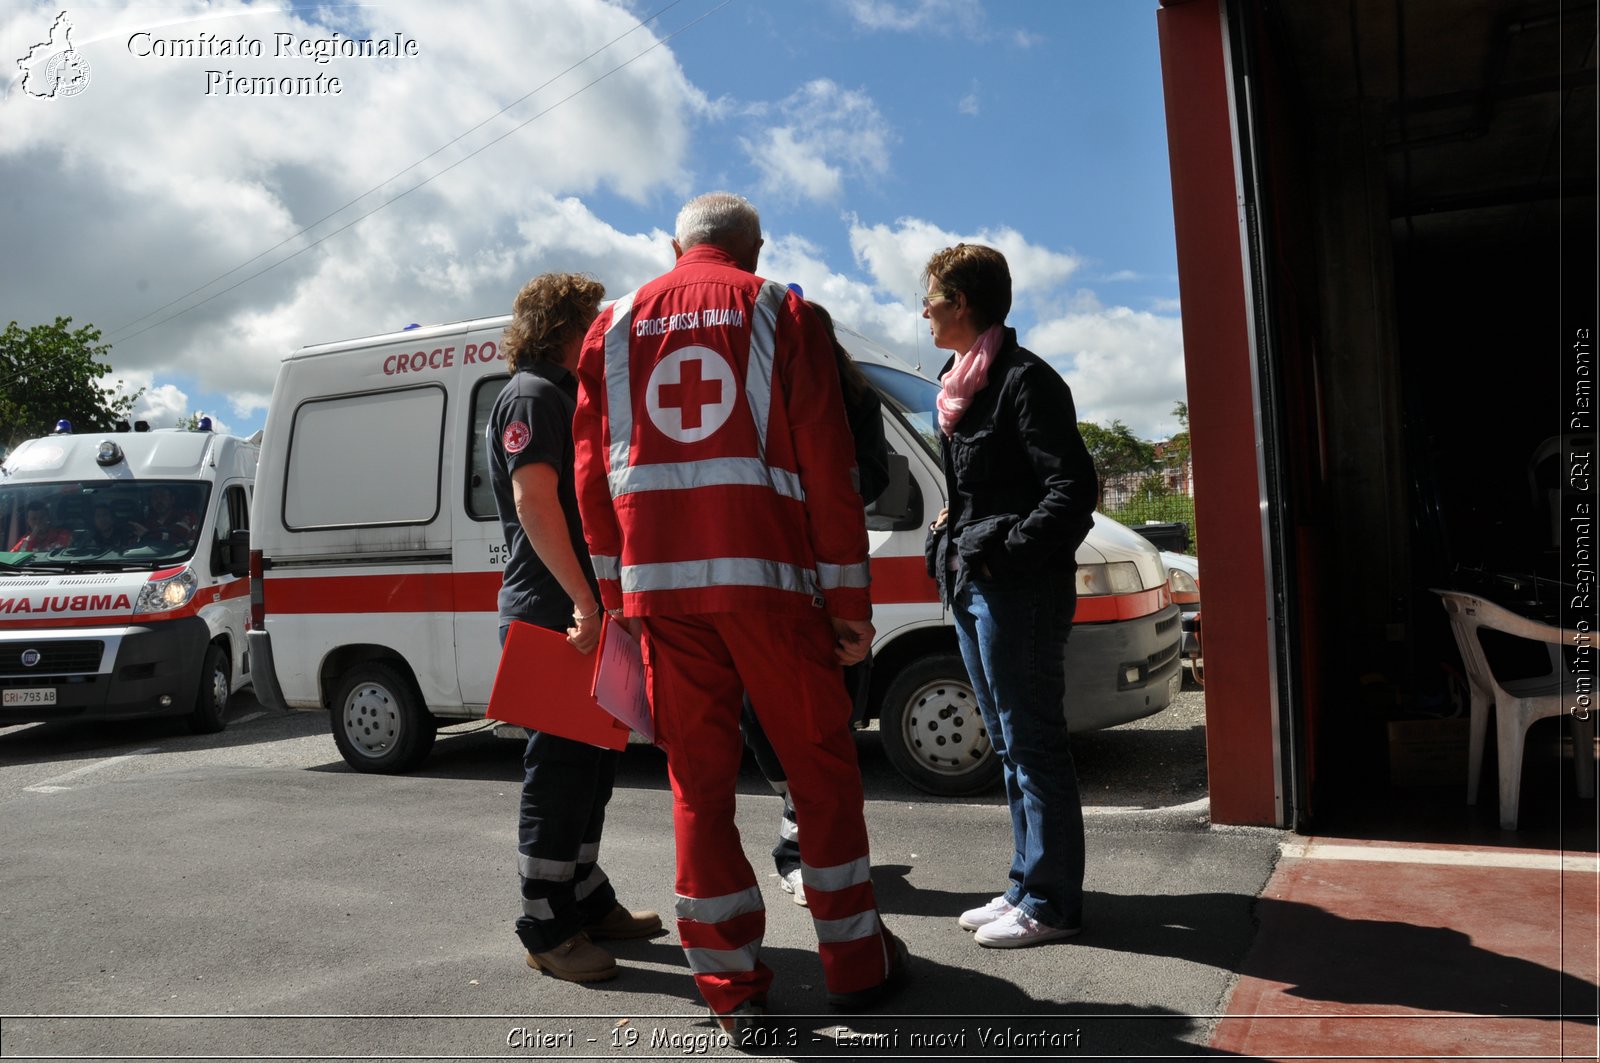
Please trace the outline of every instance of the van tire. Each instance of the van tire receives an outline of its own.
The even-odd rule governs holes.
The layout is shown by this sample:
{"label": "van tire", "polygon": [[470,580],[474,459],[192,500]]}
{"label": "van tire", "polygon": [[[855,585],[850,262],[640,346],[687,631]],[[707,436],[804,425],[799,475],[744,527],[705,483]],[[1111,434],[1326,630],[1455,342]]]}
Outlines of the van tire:
{"label": "van tire", "polygon": [[392,666],[380,663],[363,663],[347,672],[339,685],[330,709],[330,724],[337,747],[347,763],[358,772],[392,774],[408,772],[418,766],[430,752],[436,737],[435,720],[423,707],[409,679]]}
{"label": "van tire", "polygon": [[879,725],[884,752],[894,767],[917,788],[939,796],[964,796],[992,788],[1002,772],[999,758],[993,751],[964,665],[959,654],[945,653],[916,658],[898,672],[885,691],[881,705]]}
{"label": "van tire", "polygon": [[225,727],[225,714],[231,690],[231,667],[228,655],[219,645],[210,644],[204,657],[194,706],[186,721],[191,732],[198,734],[220,733]]}

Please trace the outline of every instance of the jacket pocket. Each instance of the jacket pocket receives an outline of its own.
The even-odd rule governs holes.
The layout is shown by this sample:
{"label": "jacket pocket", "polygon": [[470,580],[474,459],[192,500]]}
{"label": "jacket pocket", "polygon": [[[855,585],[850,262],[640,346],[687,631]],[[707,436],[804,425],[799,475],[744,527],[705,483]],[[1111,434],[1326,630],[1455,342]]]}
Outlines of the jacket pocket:
{"label": "jacket pocket", "polygon": [[958,483],[966,487],[974,486],[988,480],[994,470],[996,445],[996,434],[993,425],[986,425],[968,434],[956,433],[950,437],[951,458]]}
{"label": "jacket pocket", "polygon": [[1007,513],[983,518],[972,522],[964,528],[955,544],[963,567],[971,577],[982,578],[981,574],[986,566],[992,581],[1004,581],[1014,576],[1007,552],[1006,542],[1009,531],[1021,521],[1020,515]]}

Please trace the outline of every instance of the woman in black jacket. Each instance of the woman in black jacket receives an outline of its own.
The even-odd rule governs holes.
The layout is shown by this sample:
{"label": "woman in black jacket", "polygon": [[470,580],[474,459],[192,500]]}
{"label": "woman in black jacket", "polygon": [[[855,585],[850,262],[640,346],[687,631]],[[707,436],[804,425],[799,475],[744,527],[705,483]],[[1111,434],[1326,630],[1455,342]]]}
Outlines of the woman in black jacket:
{"label": "woman in black jacket", "polygon": [[1091,528],[1098,488],[1093,463],[1079,434],[1070,390],[1055,369],[1017,343],[1015,331],[1004,324],[1011,302],[1011,278],[1004,256],[990,247],[962,244],[937,252],[923,270],[928,292],[922,303],[935,346],[955,352],[942,371],[938,413],[948,505],[929,530],[928,567],[952,611],[959,645],[991,743],[1001,760],[1016,847],[1005,893],[961,915],[958,923],[986,947],[1020,947],[1073,936],[1081,928],[1084,863],[1083,816],[1064,712],[1064,654],[1075,608],[1076,549]]}

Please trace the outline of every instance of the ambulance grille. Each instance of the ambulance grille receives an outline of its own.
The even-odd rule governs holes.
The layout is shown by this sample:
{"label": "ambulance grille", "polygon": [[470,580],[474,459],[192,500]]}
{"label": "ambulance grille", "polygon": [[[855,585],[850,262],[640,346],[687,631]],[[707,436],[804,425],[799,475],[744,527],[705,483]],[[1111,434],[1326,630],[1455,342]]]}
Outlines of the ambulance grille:
{"label": "ambulance grille", "polygon": [[[100,640],[64,640],[60,641],[43,641],[33,644],[25,642],[10,642],[0,645],[0,676],[13,677],[91,673],[98,672],[104,652],[104,642]],[[23,664],[22,657],[31,650],[39,653],[39,660],[30,667]]]}
{"label": "ambulance grille", "polygon": [[1155,673],[1178,655],[1180,643],[1176,642],[1148,656],[1146,660],[1147,673]]}
{"label": "ambulance grille", "polygon": [[1158,621],[1155,626],[1155,633],[1158,637],[1169,632],[1180,623],[1181,617],[1176,615],[1167,619]]}

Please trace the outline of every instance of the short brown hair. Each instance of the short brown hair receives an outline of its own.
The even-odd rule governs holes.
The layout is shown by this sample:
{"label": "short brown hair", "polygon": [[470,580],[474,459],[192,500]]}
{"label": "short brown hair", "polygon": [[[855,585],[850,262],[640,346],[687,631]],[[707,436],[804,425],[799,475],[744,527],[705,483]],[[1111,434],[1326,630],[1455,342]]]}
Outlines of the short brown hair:
{"label": "short brown hair", "polygon": [[606,290],[599,281],[585,274],[552,272],[536,276],[521,289],[514,302],[513,319],[503,336],[503,352],[509,372],[544,361],[558,360],[562,351],[573,335],[585,332],[598,312]]}
{"label": "short brown hair", "polygon": [[1006,258],[997,250],[983,245],[962,243],[933,253],[924,269],[923,280],[936,282],[941,290],[964,294],[976,318],[975,324],[983,328],[1004,323],[1012,303],[1012,283]]}

